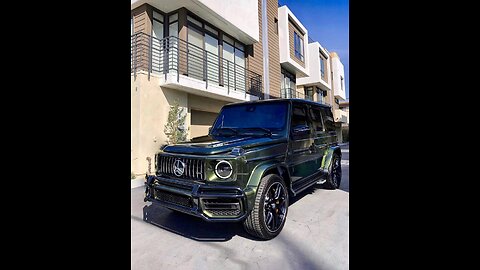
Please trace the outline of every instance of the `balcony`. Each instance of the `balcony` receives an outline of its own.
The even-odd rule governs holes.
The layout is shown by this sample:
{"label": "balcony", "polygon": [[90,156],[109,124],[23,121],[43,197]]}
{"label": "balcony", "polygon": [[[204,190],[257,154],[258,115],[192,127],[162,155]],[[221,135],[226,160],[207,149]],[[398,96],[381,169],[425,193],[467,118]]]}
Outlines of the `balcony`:
{"label": "balcony", "polygon": [[334,114],[335,122],[347,123],[348,115],[347,117],[347,112],[344,111],[339,109],[335,109]]}
{"label": "balcony", "polygon": [[253,44],[259,41],[259,25],[258,0],[247,0],[237,1],[230,3],[225,1],[199,0],[177,0],[173,1],[159,0],[131,0],[131,10],[139,7],[145,4],[152,6],[164,13],[169,13],[185,7],[189,12],[198,16],[207,21],[215,27],[219,28],[234,38],[245,44]]}
{"label": "balcony", "polygon": [[328,75],[322,74],[322,71],[320,57],[324,58],[324,72],[328,74],[331,69],[330,65],[329,56],[328,52],[319,44],[321,43],[311,40],[308,41],[311,42],[307,45],[309,53],[308,52],[309,61],[308,68],[309,76],[301,78],[297,78],[297,85],[302,86],[316,86],[323,90],[327,91],[331,90],[331,86],[328,79]]}
{"label": "balcony", "polygon": [[294,89],[290,88],[284,88],[282,89],[281,90],[281,98],[293,98],[309,100],[313,101],[313,97],[311,97],[307,95],[302,91],[298,91]]}
{"label": "balcony", "polygon": [[[309,76],[308,67],[309,63],[308,40],[308,31],[288,7],[284,5],[278,8],[278,26],[279,48],[279,57],[281,67],[296,75],[296,79]],[[294,32],[301,36],[300,37],[301,42],[298,48],[303,54],[303,57],[297,57],[295,49],[297,43]]]}
{"label": "balcony", "polygon": [[160,85],[194,94],[227,101],[243,101],[263,99],[262,84],[262,76],[245,68],[194,45],[176,37],[171,36],[160,40],[143,33],[137,33],[131,37],[131,71],[135,78],[139,72],[144,72],[148,75],[148,79],[153,74],[161,77]]}

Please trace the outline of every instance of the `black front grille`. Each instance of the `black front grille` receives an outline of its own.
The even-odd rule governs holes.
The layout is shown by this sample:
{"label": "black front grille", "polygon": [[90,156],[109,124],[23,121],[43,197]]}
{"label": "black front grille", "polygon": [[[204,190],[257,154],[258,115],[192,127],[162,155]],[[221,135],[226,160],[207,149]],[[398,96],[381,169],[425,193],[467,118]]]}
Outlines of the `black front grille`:
{"label": "black front grille", "polygon": [[173,204],[185,207],[192,208],[193,208],[193,203],[191,198],[190,197],[177,194],[161,190],[155,190],[155,199],[159,201]]}
{"label": "black front grille", "polygon": [[[204,181],[205,179],[205,163],[204,159],[184,158],[177,157],[171,156],[166,156],[158,155],[157,158],[157,173],[170,176],[179,178],[195,180]],[[174,172],[174,165],[176,160],[179,160],[185,165],[183,173],[180,175],[176,175]]]}

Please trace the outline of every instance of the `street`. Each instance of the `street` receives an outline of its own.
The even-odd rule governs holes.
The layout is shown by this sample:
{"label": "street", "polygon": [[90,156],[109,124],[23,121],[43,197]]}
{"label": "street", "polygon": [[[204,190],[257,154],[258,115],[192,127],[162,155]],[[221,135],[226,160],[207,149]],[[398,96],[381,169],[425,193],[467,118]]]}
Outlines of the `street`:
{"label": "street", "polygon": [[[317,185],[308,189],[290,201],[286,223],[280,235],[269,241],[257,240],[245,233],[241,223],[207,223],[200,219],[166,209],[151,206],[143,201],[144,187],[133,188],[131,192],[131,269],[328,269],[349,269],[349,150],[348,146],[342,146],[342,181],[339,190],[326,190]],[[144,221],[144,214],[150,223]]]}

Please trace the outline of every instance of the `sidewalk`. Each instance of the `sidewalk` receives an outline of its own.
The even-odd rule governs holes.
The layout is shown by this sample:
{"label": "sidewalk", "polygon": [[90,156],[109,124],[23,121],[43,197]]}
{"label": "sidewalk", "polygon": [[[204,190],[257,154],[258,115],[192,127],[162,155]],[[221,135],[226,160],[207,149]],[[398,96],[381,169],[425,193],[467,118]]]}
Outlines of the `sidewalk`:
{"label": "sidewalk", "polygon": [[131,179],[131,189],[142,186],[144,186],[145,181],[145,177],[143,176],[139,177],[138,177],[134,179]]}

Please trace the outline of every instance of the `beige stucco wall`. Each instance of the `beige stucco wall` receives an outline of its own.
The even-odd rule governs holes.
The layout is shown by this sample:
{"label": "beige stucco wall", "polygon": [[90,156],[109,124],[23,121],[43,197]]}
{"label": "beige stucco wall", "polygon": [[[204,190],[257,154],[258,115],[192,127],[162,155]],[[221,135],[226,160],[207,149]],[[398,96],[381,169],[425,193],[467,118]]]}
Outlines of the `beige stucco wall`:
{"label": "beige stucco wall", "polygon": [[167,121],[168,113],[175,100],[179,102],[180,107],[185,108],[186,116],[186,126],[188,129],[188,134],[187,139],[208,133],[208,126],[200,127],[191,127],[191,110],[196,110],[210,113],[204,115],[206,121],[210,121],[212,117],[211,113],[217,113],[227,102],[194,95],[181,91],[164,87],[160,87],[160,78],[155,75],[151,75],[148,81],[148,74],[138,73],[135,80],[133,75],[131,78],[131,169],[135,174],[142,175],[146,173],[148,169],[147,157],[152,158],[151,173],[154,169],[154,155],[159,149],[161,145],[166,143],[167,138],[164,132],[164,127]]}
{"label": "beige stucco wall", "polygon": [[216,113],[201,111],[195,110],[191,110],[191,119],[190,134],[192,138],[195,137],[207,135],[210,127],[211,127],[218,114]]}
{"label": "beige stucco wall", "polygon": [[[159,86],[159,78],[155,76],[151,76],[149,82],[147,74],[137,74],[136,81],[132,75],[131,86],[131,165],[132,171],[136,174],[144,174],[148,168],[147,156],[151,158],[153,164],[155,152],[159,149],[161,145],[166,143],[167,138],[164,132],[164,126],[166,122],[170,105],[173,105],[174,101],[178,100],[179,105],[187,110],[188,98],[188,93]],[[186,123],[190,123],[190,115],[187,114]],[[152,164],[152,172],[155,166]]]}

